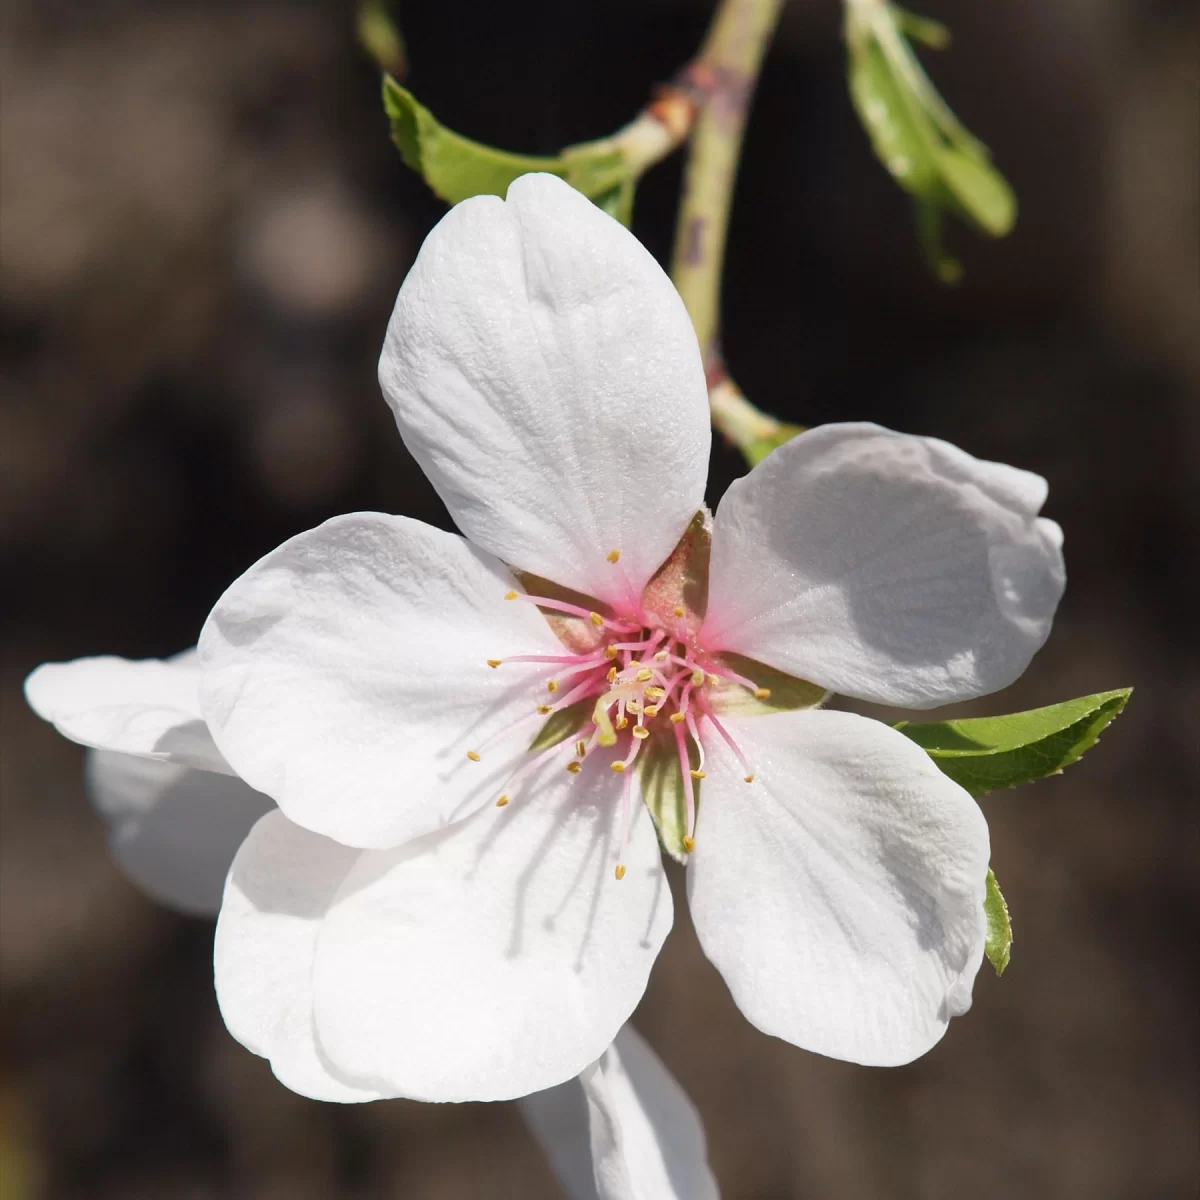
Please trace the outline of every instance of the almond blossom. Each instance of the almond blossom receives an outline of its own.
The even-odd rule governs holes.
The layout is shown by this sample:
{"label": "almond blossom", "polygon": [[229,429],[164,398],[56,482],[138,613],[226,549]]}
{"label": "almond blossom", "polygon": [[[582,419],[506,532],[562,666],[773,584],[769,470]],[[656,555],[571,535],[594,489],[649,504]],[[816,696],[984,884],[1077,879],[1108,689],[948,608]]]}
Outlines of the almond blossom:
{"label": "almond blossom", "polygon": [[988,830],[976,803],[909,740],[882,723],[817,706],[827,692],[919,709],[981,695],[1011,683],[1045,640],[1063,585],[1060,530],[1039,516],[1046,482],[939,442],[863,424],[829,425],[799,435],[730,488],[711,521],[703,506],[710,440],[704,374],[689,318],[668,279],[633,236],[555,178],[527,175],[502,199],[482,196],[457,205],[429,236],[399,294],[379,373],[402,437],[465,537],[392,515],[353,513],[293,538],[237,579],[215,607],[200,638],[202,712],[218,749],[241,777],[280,805],[257,825],[233,864],[216,938],[217,991],[229,1029],[287,1080],[321,1072],[353,1093],[443,1100],[502,1099],[548,1088],[598,1061],[638,1002],[673,917],[658,841],[687,863],[688,898],[700,942],[752,1023],[801,1047],[861,1063],[900,1064],[928,1051],[967,1005],[984,946]]}

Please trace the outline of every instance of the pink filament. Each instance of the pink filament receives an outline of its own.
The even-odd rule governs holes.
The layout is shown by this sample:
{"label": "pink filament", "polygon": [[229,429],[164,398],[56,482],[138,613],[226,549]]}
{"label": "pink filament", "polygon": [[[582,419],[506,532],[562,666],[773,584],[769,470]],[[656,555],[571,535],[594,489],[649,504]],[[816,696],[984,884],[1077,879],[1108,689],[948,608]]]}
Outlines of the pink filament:
{"label": "pink filament", "polygon": [[[531,602],[540,607],[562,612],[591,620],[593,611],[574,604],[549,598],[536,596],[526,593],[518,593],[516,598]],[[601,615],[602,625],[619,633],[629,633],[636,632],[641,626],[614,621]]]}
{"label": "pink filament", "polygon": [[677,723],[674,728],[683,782],[685,791],[687,837],[693,837],[695,826],[695,806],[694,783],[691,775],[690,758],[687,748],[685,735],[682,724]]}
{"label": "pink filament", "polygon": [[606,661],[603,655],[517,655],[495,660],[503,665],[514,663],[542,663],[573,666],[578,667],[598,665]]}
{"label": "pink filament", "polygon": [[700,704],[704,715],[711,723],[735,755],[741,764],[747,777],[753,776],[754,772],[750,766],[746,758],[735,740],[716,717],[707,701],[702,698]]}

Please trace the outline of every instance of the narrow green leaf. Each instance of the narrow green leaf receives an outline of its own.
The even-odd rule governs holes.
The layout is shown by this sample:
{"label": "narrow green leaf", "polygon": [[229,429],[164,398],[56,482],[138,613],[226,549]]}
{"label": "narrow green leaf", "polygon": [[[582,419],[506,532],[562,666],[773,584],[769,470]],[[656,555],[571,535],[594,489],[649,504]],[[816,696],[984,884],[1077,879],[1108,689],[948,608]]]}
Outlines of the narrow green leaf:
{"label": "narrow green leaf", "polygon": [[384,106],[391,125],[392,136],[406,164],[419,173],[438,197],[452,204],[478,194],[505,195],[510,184],[523,173],[545,171],[565,177],[567,171],[559,159],[507,153],[471,140],[446,128],[404,88],[386,74],[383,81]]}
{"label": "narrow green leaf", "polygon": [[576,733],[589,721],[595,700],[586,698],[552,714],[551,714],[529,745],[529,752],[536,752],[548,749],[565,741]]}
{"label": "narrow green leaf", "polygon": [[383,70],[394,76],[403,76],[407,70],[407,52],[401,32],[387,11],[387,0],[360,0],[357,17],[357,33],[361,45]]}
{"label": "narrow green leaf", "polygon": [[941,282],[950,285],[958,283],[964,274],[961,263],[944,249],[942,233],[944,209],[940,205],[916,198],[914,204],[914,214],[919,242],[930,267]]}
{"label": "narrow green leaf", "polygon": [[891,9],[898,27],[908,37],[932,49],[946,49],[952,40],[950,31],[946,25],[935,20],[917,15],[899,6],[893,5]]}
{"label": "narrow green leaf", "polygon": [[1016,218],[1016,197],[1007,182],[984,156],[952,145],[944,145],[936,150],[936,157],[942,180],[954,199],[956,209],[991,237],[1002,237],[1012,230]]}
{"label": "narrow green leaf", "polygon": [[[684,842],[687,831],[686,797],[678,752],[673,736],[656,733],[645,743],[636,760],[636,767],[643,797],[656,827],[660,843],[665,852],[680,863],[685,863],[689,854]],[[699,762],[698,750],[689,737],[688,744],[690,766],[696,768]],[[693,780],[694,795],[698,809],[701,783]]]}
{"label": "narrow green leaf", "polygon": [[851,97],[872,143],[876,156],[900,186],[916,196],[927,194],[937,181],[937,167],[930,149],[936,133],[903,90],[880,46],[872,37],[851,48],[848,70]]}
{"label": "narrow green leaf", "polygon": [[961,124],[925,73],[907,38],[941,48],[950,38],[945,28],[891,4],[852,0],[847,7],[846,38],[850,93],[876,154],[897,183],[915,198],[918,237],[932,269],[941,281],[954,284],[962,275],[961,265],[942,249],[942,217],[950,211],[984,234],[995,237],[1007,235],[1015,222],[1017,207],[1012,189],[992,164],[987,148]]}
{"label": "narrow green leaf", "polygon": [[1002,975],[1010,961],[1013,938],[1009,909],[1000,890],[993,871],[988,867],[984,905],[987,924],[985,954],[998,976]]}
{"label": "narrow green leaf", "polygon": [[1038,709],[1003,716],[917,724],[902,722],[894,727],[924,748],[940,769],[976,797],[998,789],[1011,787],[1057,773],[1074,762],[1096,742],[1101,732],[1124,708],[1133,689],[1124,688],[1084,697]]}

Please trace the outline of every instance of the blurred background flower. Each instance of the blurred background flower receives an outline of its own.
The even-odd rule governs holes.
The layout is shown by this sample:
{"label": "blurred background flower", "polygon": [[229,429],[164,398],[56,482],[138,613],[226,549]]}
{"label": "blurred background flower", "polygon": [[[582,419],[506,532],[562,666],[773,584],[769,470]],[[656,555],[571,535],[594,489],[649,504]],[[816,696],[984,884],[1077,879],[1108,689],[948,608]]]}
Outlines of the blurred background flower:
{"label": "blurred background flower", "polygon": [[[1017,924],[1013,963],[1002,981],[980,974],[974,1014],[920,1063],[888,1073],[826,1061],[759,1035],[743,1022],[681,915],[652,982],[640,1027],[700,1108],[726,1197],[1190,1197],[1200,1174],[1194,933],[1200,908],[1197,790],[1194,556],[1184,550],[1200,519],[1195,477],[1200,438],[1200,147],[1196,135],[1200,21],[1194,6],[1162,0],[926,5],[955,32],[954,50],[929,60],[929,70],[1019,192],[1017,229],[998,243],[950,233],[967,275],[956,290],[929,278],[903,198],[872,156],[846,93],[838,5],[791,0],[759,86],[733,213],[723,319],[726,360],[754,403],[788,421],[875,420],[1040,472],[1052,482],[1047,514],[1064,525],[1070,585],[1050,643],[1010,692],[962,711],[1011,711],[1128,683],[1140,691],[1100,748],[1060,779],[986,799],[996,865]],[[35,663],[100,652],[159,657],[191,643],[222,588],[260,554],[333,513],[368,507],[446,524],[438,500],[398,442],[374,375],[389,309],[416,246],[443,209],[388,144],[375,69],[355,46],[352,5],[336,0],[2,0],[0,62],[0,556],[4,581],[0,879],[0,1187],[8,1197],[554,1197],[555,1182],[512,1105],[423,1106],[396,1100],[348,1111],[294,1097],[224,1033],[211,991],[211,924],[156,909],[110,863],[103,824],[84,799],[83,754],[23,707],[19,683]],[[615,130],[696,50],[710,12],[702,0],[443,0],[397,4],[417,93],[450,127],[493,144],[542,154]],[[670,250],[679,160],[644,178],[632,228],[662,260]],[[723,446],[715,452],[710,501],[745,467]]]}

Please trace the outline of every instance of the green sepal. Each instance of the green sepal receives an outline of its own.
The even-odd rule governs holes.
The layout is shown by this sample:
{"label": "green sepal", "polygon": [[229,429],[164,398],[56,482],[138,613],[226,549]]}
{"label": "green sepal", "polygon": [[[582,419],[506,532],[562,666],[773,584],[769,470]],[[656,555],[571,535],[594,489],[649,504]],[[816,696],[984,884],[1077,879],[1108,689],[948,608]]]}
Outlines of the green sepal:
{"label": "green sepal", "polygon": [[828,692],[818,685],[781,671],[751,658],[731,653],[723,653],[718,657],[727,667],[769,691],[769,696],[761,701],[742,685],[722,680],[710,693],[719,712],[747,716],[768,715],[772,713],[817,707],[826,699]]}
{"label": "green sepal", "polygon": [[619,152],[598,143],[569,148],[556,156],[534,156],[511,153],[477,142],[447,128],[390,75],[383,75],[383,101],[393,139],[407,165],[419,174],[439,197],[451,205],[479,194],[506,195],[509,186],[517,177],[532,172],[546,172],[564,179],[605,211],[628,226],[632,212],[635,178]]}
{"label": "green sepal", "polygon": [[569,739],[589,722],[594,701],[586,698],[551,714],[529,745],[529,752],[538,752],[548,749]]}
{"label": "green sepal", "polygon": [[985,954],[998,976],[1002,975],[1010,961],[1013,938],[1011,922],[1008,906],[1000,890],[993,870],[988,867],[984,905],[987,927],[985,946]]}
{"label": "green sepal", "polygon": [[[678,862],[685,863],[689,853],[684,842],[687,832],[686,796],[677,745],[672,735],[660,731],[647,740],[637,757],[636,768],[644,802],[652,817],[663,851]],[[698,749],[689,736],[687,744],[691,769],[697,768],[699,761]],[[701,781],[693,780],[694,797],[699,812]]]}
{"label": "green sepal", "polygon": [[1098,739],[1101,732],[1125,707],[1133,688],[1125,688],[1104,692],[1029,711],[1001,716],[928,723],[901,722],[894,727],[922,747],[944,773],[977,797],[1002,788],[1008,788],[1054,774],[1078,760]]}
{"label": "green sepal", "polygon": [[950,212],[989,237],[1005,236],[1016,220],[1016,197],[1005,179],[992,164],[987,148],[962,126],[927,77],[906,38],[940,48],[950,41],[945,27],[888,4],[851,3],[847,9],[846,38],[850,95],[878,158],[899,185],[914,197],[918,237],[932,269],[943,282],[954,283],[961,277],[961,266],[941,249],[941,223],[943,215]]}

